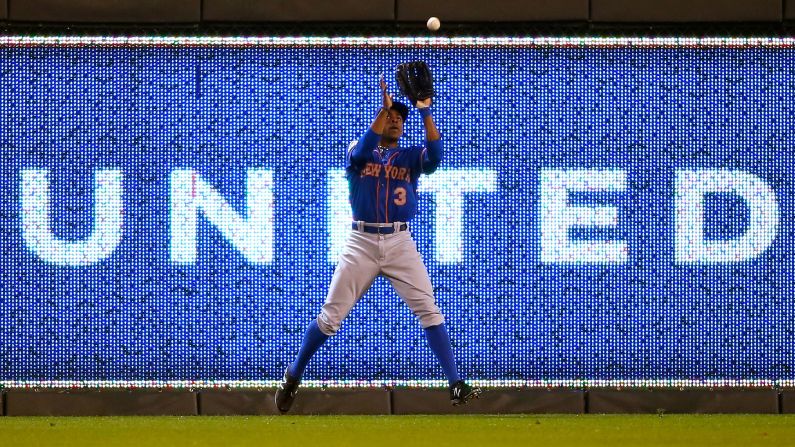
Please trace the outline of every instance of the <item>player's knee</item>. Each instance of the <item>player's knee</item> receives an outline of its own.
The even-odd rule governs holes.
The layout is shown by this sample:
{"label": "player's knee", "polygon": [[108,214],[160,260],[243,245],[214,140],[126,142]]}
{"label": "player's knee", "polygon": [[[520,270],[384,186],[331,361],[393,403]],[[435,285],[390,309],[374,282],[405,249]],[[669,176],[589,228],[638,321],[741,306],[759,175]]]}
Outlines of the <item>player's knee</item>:
{"label": "player's knee", "polygon": [[331,336],[335,335],[338,331],[340,327],[340,322],[336,322],[329,318],[325,313],[321,312],[317,319],[317,324],[321,332],[326,335]]}
{"label": "player's knee", "polygon": [[445,321],[444,316],[439,311],[434,313],[430,313],[424,314],[419,316],[421,327],[426,328],[443,324]]}
{"label": "player's knee", "polygon": [[432,297],[420,305],[412,306],[412,311],[419,320],[421,327],[426,328],[442,324],[445,322],[444,316],[438,306],[434,303]]}

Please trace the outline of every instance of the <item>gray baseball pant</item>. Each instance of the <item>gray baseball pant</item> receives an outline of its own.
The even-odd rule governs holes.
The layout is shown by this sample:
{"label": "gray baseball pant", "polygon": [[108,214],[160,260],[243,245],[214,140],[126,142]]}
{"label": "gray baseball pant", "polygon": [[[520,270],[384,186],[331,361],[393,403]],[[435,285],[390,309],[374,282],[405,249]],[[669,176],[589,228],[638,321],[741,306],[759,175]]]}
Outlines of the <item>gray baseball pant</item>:
{"label": "gray baseball pant", "polygon": [[353,307],[368,290],[377,276],[382,275],[389,279],[396,292],[406,303],[419,320],[422,327],[426,328],[444,323],[444,318],[435,302],[432,285],[427,270],[408,230],[387,234],[373,234],[352,230],[347,240],[332,278],[328,294],[317,321],[320,330],[327,335],[334,335]]}

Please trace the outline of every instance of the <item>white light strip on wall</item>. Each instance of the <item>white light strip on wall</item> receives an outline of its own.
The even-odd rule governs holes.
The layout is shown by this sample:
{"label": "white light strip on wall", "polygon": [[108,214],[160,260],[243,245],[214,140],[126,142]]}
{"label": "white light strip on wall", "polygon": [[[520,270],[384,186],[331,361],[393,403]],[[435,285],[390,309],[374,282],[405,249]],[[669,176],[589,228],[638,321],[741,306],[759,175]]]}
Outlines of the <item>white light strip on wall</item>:
{"label": "white light strip on wall", "polygon": [[[608,380],[487,380],[475,379],[467,381],[476,386],[499,388],[652,388],[656,387],[675,388],[770,388],[778,387],[787,388],[795,386],[795,380],[765,380],[719,379],[697,380],[688,379]],[[133,380],[129,381],[115,380],[106,381],[102,380],[44,380],[40,381],[0,381],[0,387],[18,389],[43,388],[151,388],[176,389],[266,388],[276,388],[281,380],[209,380],[183,381]],[[447,387],[447,382],[443,380],[305,380],[301,385],[311,388],[375,388],[394,387],[425,388],[434,387],[438,388]]]}
{"label": "white light strip on wall", "polygon": [[229,47],[237,48],[258,47],[373,47],[384,48],[415,47],[464,48],[506,47],[557,47],[594,47],[687,48],[786,48],[795,47],[795,38],[749,37],[708,37],[700,38],[678,37],[474,37],[212,37],[188,36],[184,37],[168,36],[0,36],[0,47],[19,47],[42,46],[73,47]]}

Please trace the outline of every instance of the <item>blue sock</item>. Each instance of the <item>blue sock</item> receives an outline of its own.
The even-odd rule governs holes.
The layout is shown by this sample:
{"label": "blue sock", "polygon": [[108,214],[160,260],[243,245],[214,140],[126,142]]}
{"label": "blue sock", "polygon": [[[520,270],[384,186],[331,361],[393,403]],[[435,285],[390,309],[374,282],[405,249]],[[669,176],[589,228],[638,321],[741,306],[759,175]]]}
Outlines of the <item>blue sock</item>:
{"label": "blue sock", "polygon": [[296,359],[288,369],[289,375],[295,378],[301,378],[308,363],[311,358],[315,353],[325,342],[330,337],[321,331],[317,324],[317,320],[313,320],[307,327],[302,344]]}
{"label": "blue sock", "polygon": [[437,325],[425,328],[425,332],[428,343],[431,349],[434,353],[439,361],[450,385],[460,380],[460,377],[455,362],[452,351],[450,339],[448,333],[444,324]]}

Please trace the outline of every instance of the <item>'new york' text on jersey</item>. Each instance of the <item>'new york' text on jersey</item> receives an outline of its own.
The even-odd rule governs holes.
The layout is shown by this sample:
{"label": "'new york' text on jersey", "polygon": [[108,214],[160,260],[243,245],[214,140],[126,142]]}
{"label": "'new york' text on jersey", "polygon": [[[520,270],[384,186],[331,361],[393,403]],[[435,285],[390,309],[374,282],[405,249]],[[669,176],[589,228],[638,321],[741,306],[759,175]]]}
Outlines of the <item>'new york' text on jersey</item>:
{"label": "'new york' text on jersey", "polygon": [[362,137],[348,148],[346,174],[349,185],[349,200],[351,204],[354,221],[364,221],[370,223],[408,222],[416,215],[418,198],[417,191],[418,179],[421,174],[431,174],[436,170],[442,158],[443,148],[441,140],[426,141],[426,147],[389,148],[382,153],[376,148],[381,136],[369,129]]}

